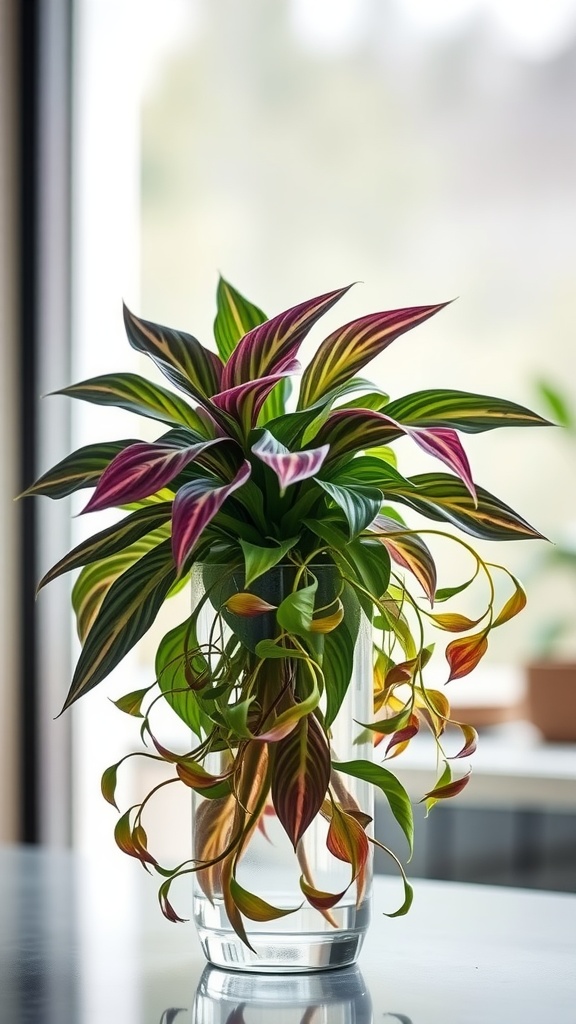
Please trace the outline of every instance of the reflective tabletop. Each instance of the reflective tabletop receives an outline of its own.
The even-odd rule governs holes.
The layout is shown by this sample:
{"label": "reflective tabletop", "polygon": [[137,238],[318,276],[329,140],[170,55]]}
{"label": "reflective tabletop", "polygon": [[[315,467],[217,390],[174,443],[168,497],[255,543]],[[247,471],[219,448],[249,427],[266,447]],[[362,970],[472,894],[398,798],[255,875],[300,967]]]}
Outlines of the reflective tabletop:
{"label": "reflective tabletop", "polygon": [[[192,925],[173,925],[162,919],[154,894],[154,885],[136,864],[119,859],[97,864],[69,853],[28,848],[0,849],[0,1023],[5,1024],[292,1024],[501,1024],[576,1024],[576,896],[416,880],[414,906],[406,919],[389,920],[382,912],[393,908],[399,894],[395,879],[376,878],[373,921],[357,967],[305,975],[248,975],[218,970],[205,965]],[[182,886],[180,902],[186,903],[187,892]]]}

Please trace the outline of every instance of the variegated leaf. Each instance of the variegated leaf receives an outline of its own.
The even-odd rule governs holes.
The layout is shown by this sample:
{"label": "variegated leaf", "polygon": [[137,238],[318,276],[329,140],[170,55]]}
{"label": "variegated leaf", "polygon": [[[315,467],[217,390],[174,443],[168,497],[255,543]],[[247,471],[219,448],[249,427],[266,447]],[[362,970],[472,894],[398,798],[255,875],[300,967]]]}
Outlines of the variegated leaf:
{"label": "variegated leaf", "polygon": [[427,427],[451,427],[460,431],[473,433],[505,426],[534,426],[551,425],[548,421],[525,407],[503,399],[454,390],[437,390],[431,389],[410,394],[389,403],[386,413],[403,424]]}
{"label": "variegated leaf", "polygon": [[44,576],[38,585],[38,590],[65,572],[105,559],[122,551],[169,520],[172,512],[172,502],[160,502],[138,510],[120,522],[96,534],[76,547],[55,564]]}
{"label": "variegated leaf", "polygon": [[252,446],[252,452],[274,472],[278,478],[281,494],[291,485],[314,476],[319,472],[329,451],[328,445],[292,453],[267,430],[263,430],[260,437]]}
{"label": "variegated leaf", "polygon": [[217,313],[214,324],[214,332],[217,348],[221,359],[225,362],[230,356],[243,336],[253,329],[266,321],[267,317],[259,308],[247,300],[228,282],[220,276],[217,289]]}
{"label": "variegated leaf", "polygon": [[471,535],[486,540],[511,540],[531,538],[543,538],[541,534],[502,501],[480,486],[476,486],[477,505],[473,500],[468,490],[458,478],[448,474],[432,473],[413,476],[403,483],[397,481],[387,486],[386,493],[433,520],[450,522]]}
{"label": "variegated leaf", "polygon": [[185,447],[163,444],[136,443],[118,454],[101,475],[94,492],[82,512],[91,512],[127,504],[148,497],[167,485],[191,462],[199,455],[214,445],[220,443],[223,439],[218,438]]}
{"label": "variegated leaf", "polygon": [[98,405],[119,407],[130,412],[176,426],[184,425],[200,434],[198,439],[206,437],[206,426],[192,407],[177,395],[158,385],[136,374],[130,373],[103,374],[59,390],[54,393],[84,400]]}
{"label": "variegated leaf", "polygon": [[24,491],[21,497],[36,495],[42,495],[55,499],[59,499],[83,488],[94,486],[106,468],[120,452],[137,443],[133,438],[119,441],[107,442],[85,446],[72,453],[40,477],[37,481]]}
{"label": "variegated leaf", "polygon": [[141,558],[113,583],[85,640],[63,710],[106,677],[150,627],[170,588],[176,577],[176,571],[172,560],[169,541],[164,541]]}
{"label": "variegated leaf", "polygon": [[237,385],[276,373],[281,373],[295,358],[299,348],[307,333],[320,317],[338,301],[348,289],[349,286],[322,295],[294,306],[250,331],[240,342],[230,357],[224,369],[222,380],[222,389],[228,389]]}
{"label": "variegated leaf", "polygon": [[300,366],[298,362],[293,360],[280,372],[259,378],[230,388],[215,395],[212,400],[213,406],[227,414],[236,422],[240,424],[245,436],[255,426],[260,412],[267,398],[278,383],[288,375],[299,372]]}
{"label": "variegated leaf", "polygon": [[489,647],[485,631],[478,634],[456,639],[448,644],[445,652],[450,668],[450,673],[448,681],[461,678],[469,674],[478,664]]}
{"label": "variegated leaf", "polygon": [[203,477],[193,480],[179,489],[174,501],[172,524],[172,539],[174,560],[179,571],[181,570],[206,525],[212,520],[228,497],[248,480],[251,472],[250,464],[245,460],[234,477],[229,483],[222,485],[212,478]]}
{"label": "variegated leaf", "polygon": [[222,363],[218,356],[204,347],[196,338],[184,332],[173,329],[139,318],[124,305],[124,322],[129,342],[134,349],[149,356],[169,380],[181,390],[200,401],[217,393],[220,389],[220,382],[222,374]]}
{"label": "variegated leaf", "polygon": [[431,552],[423,540],[416,533],[408,531],[399,523],[390,517],[379,514],[369,528],[385,546],[391,558],[398,564],[412,572],[423,588],[432,606],[437,582],[436,567]]}
{"label": "variegated leaf", "polygon": [[432,316],[444,307],[447,303],[426,306],[405,308],[371,314],[354,320],[333,332],[320,346],[303,375],[299,404],[300,409],[312,404],[325,394],[353,376],[400,335]]}
{"label": "variegated leaf", "polygon": [[382,492],[376,488],[353,484],[344,486],[316,477],[316,481],[335,503],[344,513],[348,523],[350,540],[368,528],[378,514],[383,500]]}
{"label": "variegated leaf", "polygon": [[289,735],[278,742],[275,748],[274,772],[272,782],[272,797],[275,811],[289,838],[295,848],[322,806],[329,785],[331,768],[329,747],[324,733],[313,715],[308,715],[300,720]]}

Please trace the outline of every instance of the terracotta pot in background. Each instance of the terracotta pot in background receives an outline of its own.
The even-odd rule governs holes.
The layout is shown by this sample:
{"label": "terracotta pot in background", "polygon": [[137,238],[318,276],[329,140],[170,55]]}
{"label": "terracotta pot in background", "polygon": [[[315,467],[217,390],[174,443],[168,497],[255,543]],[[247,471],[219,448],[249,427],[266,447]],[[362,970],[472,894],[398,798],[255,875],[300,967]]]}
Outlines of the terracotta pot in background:
{"label": "terracotta pot in background", "polygon": [[576,742],[576,662],[551,662],[542,661],[527,665],[527,705],[528,717],[541,732],[546,740],[556,742]]}

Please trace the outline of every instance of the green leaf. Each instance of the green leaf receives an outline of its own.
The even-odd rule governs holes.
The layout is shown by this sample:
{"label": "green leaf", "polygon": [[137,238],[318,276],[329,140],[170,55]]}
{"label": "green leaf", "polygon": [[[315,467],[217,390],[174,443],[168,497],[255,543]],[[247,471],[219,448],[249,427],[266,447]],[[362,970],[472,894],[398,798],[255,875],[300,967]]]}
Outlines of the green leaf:
{"label": "green leaf", "polygon": [[143,718],[141,710],[142,702],[149,691],[151,687],[147,687],[126,694],[117,700],[113,701],[114,704],[118,709],[131,716]]}
{"label": "green leaf", "polygon": [[54,393],[91,402],[98,405],[119,407],[125,410],[175,426],[184,425],[198,432],[198,441],[206,438],[206,426],[190,405],[177,395],[162,387],[136,374],[128,373],[104,374],[59,390]]}
{"label": "green leaf", "polygon": [[274,420],[281,416],[285,413],[288,401],[292,392],[292,383],[290,378],[285,378],[277,383],[266,399],[259,414],[257,422],[259,426],[266,426],[270,420]]}
{"label": "green leaf", "polygon": [[387,493],[430,519],[450,522],[475,537],[487,540],[513,540],[531,538],[542,539],[542,535],[502,501],[480,486],[476,486],[477,506],[463,482],[451,474],[429,473],[411,477],[406,484],[394,484],[387,487]]}
{"label": "green leaf", "polygon": [[377,541],[359,538],[349,543],[345,551],[344,555],[356,580],[375,598],[380,598],[386,593],[390,579],[390,558],[384,546]]}
{"label": "green leaf", "polygon": [[[120,522],[104,530],[83,542],[66,555],[48,571],[38,585],[38,590],[62,574],[79,567],[108,558],[127,548],[169,520],[172,510],[172,502],[162,502],[147,506],[135,512]],[[170,533],[166,530],[165,537]]]}
{"label": "green leaf", "polygon": [[355,537],[369,526],[378,514],[382,503],[382,492],[376,488],[357,485],[340,486],[329,481],[315,477],[316,481],[322,488],[343,511],[348,523],[350,540]]}
{"label": "green leaf", "polygon": [[230,879],[230,891],[237,908],[245,917],[258,922],[266,922],[278,919],[295,912],[299,907],[284,909],[273,906],[254,894],[249,892],[240,885],[234,877]]}
{"label": "green leaf", "polygon": [[311,584],[288,595],[281,603],[276,612],[277,623],[289,633],[298,635],[307,634],[311,629],[314,610],[314,602],[318,583],[315,578]]}
{"label": "green leaf", "polygon": [[104,599],[115,580],[139,559],[157,545],[168,538],[170,533],[168,524],[151,532],[116,554],[86,565],[81,571],[72,590],[72,606],[76,616],[79,639],[84,641],[98,613]]}
{"label": "green leaf", "polygon": [[209,677],[208,665],[198,644],[194,615],[166,633],[161,641],[156,654],[155,669],[156,679],[160,689],[169,705],[199,739],[207,721],[198,703],[194,689],[190,684],[191,680],[202,680],[204,676]]}
{"label": "green leaf", "polygon": [[503,399],[454,390],[441,390],[431,389],[410,394],[389,403],[386,411],[389,416],[401,423],[415,426],[432,427],[450,427],[464,432],[475,433],[505,426],[535,426],[550,425],[549,422],[525,407]]}
{"label": "green leaf", "polygon": [[366,760],[357,760],[349,762],[333,762],[333,768],[339,771],[369,783],[380,789],[387,799],[392,813],[402,830],[408,843],[410,854],[412,856],[414,837],[414,825],[412,808],[408,794],[402,785],[393,773],[383,767]]}
{"label": "green leaf", "polygon": [[345,548],[348,544],[348,538],[345,531],[341,528],[339,524],[333,521],[329,521],[312,519],[305,519],[303,524],[307,527],[322,540],[326,542],[327,546],[332,549],[337,551]]}
{"label": "green leaf", "polygon": [[105,770],[101,779],[101,790],[103,798],[110,804],[118,810],[118,806],[116,802],[115,795],[117,780],[117,774],[120,762],[118,762]]}
{"label": "green leaf", "polygon": [[278,642],[268,639],[260,641],[256,644],[255,652],[260,659],[283,659],[288,658],[290,659],[309,660],[308,656],[305,652],[295,649],[280,646]]}
{"label": "green leaf", "polygon": [[24,491],[21,496],[42,495],[55,499],[64,497],[82,488],[94,486],[104,470],[120,451],[138,442],[133,439],[88,445],[73,452],[40,477],[37,481]]}
{"label": "green leaf", "polygon": [[245,586],[250,586],[253,581],[283,560],[287,554],[298,542],[299,537],[292,537],[273,547],[261,547],[240,539],[240,545],[244,554],[245,562]]}
{"label": "green leaf", "polygon": [[263,311],[243,297],[230,283],[220,276],[217,288],[217,313],[214,323],[214,334],[218,352],[222,360],[226,361],[230,356],[243,336],[255,327],[263,323],[268,319]]}
{"label": "green leaf", "polygon": [[176,576],[176,571],[171,554],[170,541],[164,541],[143,556],[113,583],[86,638],[63,709],[67,708],[81,696],[93,688],[110,673],[148,629],[154,620]]}
{"label": "green leaf", "polygon": [[326,699],[325,722],[326,729],[335,721],[347,692],[351,679],[354,662],[354,650],[360,622],[360,608],[354,594],[349,592],[348,598],[343,593],[343,601],[345,608],[345,617],[335,629],[324,637],[324,649],[322,663],[322,670],[324,675]]}
{"label": "green leaf", "polygon": [[570,430],[576,429],[576,420],[570,408],[566,394],[561,392],[556,386],[546,381],[542,380],[537,382],[536,389],[540,397],[546,404],[550,412],[557,424]]}

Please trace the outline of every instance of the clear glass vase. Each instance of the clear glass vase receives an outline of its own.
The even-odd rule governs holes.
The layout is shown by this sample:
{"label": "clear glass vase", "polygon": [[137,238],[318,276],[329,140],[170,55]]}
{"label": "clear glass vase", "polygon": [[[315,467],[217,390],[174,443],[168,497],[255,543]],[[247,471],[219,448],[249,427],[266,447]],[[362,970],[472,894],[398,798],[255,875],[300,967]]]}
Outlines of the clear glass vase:
{"label": "clear glass vase", "polygon": [[[329,820],[319,812],[295,847],[275,812],[273,784],[236,867],[236,880],[244,889],[275,907],[294,911],[270,922],[244,919],[249,945],[233,929],[225,908],[220,866],[198,871],[194,877],[194,919],[206,959],[216,966],[254,972],[302,972],[338,968],[356,962],[370,918],[372,859],[371,852],[361,876],[351,884],[351,865],[333,855],[327,847]],[[353,656],[349,685],[328,734],[332,763],[372,759],[371,737],[358,723],[372,720],[372,651],[370,626],[352,592],[343,601],[345,618],[350,615]],[[192,583],[193,604],[203,603],[197,627],[198,641],[207,652],[218,628],[221,645],[234,636],[251,652],[261,639],[272,639],[278,632],[274,612],[247,619],[233,614],[217,617],[229,595],[245,591],[243,575],[211,564],[194,568]],[[194,794],[194,856],[199,862],[224,850],[234,828],[232,820],[223,826],[226,814],[225,798],[207,800]],[[329,788],[332,800],[360,816],[373,817],[373,793],[369,783],[332,769]],[[290,685],[297,688],[301,662],[288,658],[264,660],[258,675],[259,685],[272,701]],[[268,571],[247,589],[275,607],[294,589],[294,566],[280,566]],[[338,594],[342,595],[342,586],[332,566],[312,566],[310,572],[317,582],[316,609],[331,608]],[[317,909],[303,898],[301,878],[320,892],[345,895],[330,909]],[[227,771],[235,751],[210,754],[204,765],[213,775]],[[317,660],[326,676],[334,659],[324,658],[322,634],[315,639]],[[274,741],[259,744],[257,753],[267,746],[272,775],[276,768],[277,747]],[[323,721],[327,698],[324,692],[318,710],[318,720]],[[239,673],[238,694],[242,695],[242,679]],[[259,772],[259,762],[254,762],[254,772]]]}

